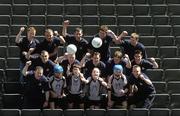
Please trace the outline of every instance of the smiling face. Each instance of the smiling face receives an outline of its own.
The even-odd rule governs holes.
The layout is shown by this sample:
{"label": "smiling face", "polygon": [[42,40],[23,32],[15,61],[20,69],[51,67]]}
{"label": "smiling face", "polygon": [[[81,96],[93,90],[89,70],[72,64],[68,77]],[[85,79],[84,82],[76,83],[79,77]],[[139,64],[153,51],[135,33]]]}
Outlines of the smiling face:
{"label": "smiling face", "polygon": [[132,74],[133,74],[135,78],[138,78],[141,73],[141,69],[140,66],[136,65],[134,65],[132,70]]}
{"label": "smiling face", "polygon": [[93,69],[91,74],[93,79],[96,80],[100,75],[100,70],[97,68],[95,68]]}
{"label": "smiling face", "polygon": [[48,42],[52,41],[53,35],[53,31],[51,29],[47,29],[45,32],[45,37]]}
{"label": "smiling face", "polygon": [[29,27],[31,28],[28,28],[27,34],[29,42],[30,41],[32,41],[32,40],[35,36],[36,35],[36,31],[34,27]]}
{"label": "smiling face", "polygon": [[39,80],[43,75],[43,68],[39,66],[37,66],[34,73],[35,74],[35,78]]}
{"label": "smiling face", "polygon": [[41,54],[40,59],[41,57],[42,62],[45,63],[49,60],[49,53],[46,51],[42,51]]}

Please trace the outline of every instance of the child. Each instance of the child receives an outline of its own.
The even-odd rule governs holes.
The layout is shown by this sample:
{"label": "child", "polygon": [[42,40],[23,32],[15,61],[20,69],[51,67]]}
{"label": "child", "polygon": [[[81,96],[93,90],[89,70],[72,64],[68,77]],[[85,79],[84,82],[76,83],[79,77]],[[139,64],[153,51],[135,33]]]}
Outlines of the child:
{"label": "child", "polygon": [[115,107],[119,107],[119,104],[121,109],[121,107],[123,108],[127,108],[127,99],[126,95],[128,91],[127,86],[127,79],[125,75],[123,73],[123,69],[122,65],[115,65],[113,68],[113,73],[110,77],[108,82],[108,86],[110,86],[110,91],[108,91],[108,107],[110,108]]}
{"label": "child", "polygon": [[91,77],[88,77],[87,81],[86,81],[88,89],[87,92],[87,97],[88,107],[95,109],[100,108],[100,107],[104,101],[100,98],[102,98],[101,94],[103,92],[101,91],[102,87],[103,86],[107,88],[107,84],[100,76],[100,72],[99,68],[96,68],[96,67],[92,70]]}
{"label": "child", "polygon": [[72,69],[72,73],[68,76],[67,81],[68,95],[67,99],[68,97],[68,108],[79,108],[77,107],[81,106],[79,107],[83,109],[84,108],[84,104],[83,101],[84,103],[83,99],[84,101],[83,94],[84,94],[83,89],[83,83],[86,82],[86,79],[85,79],[83,74],[80,71],[81,68],[80,65],[76,64],[74,64]]}
{"label": "child", "polygon": [[50,107],[51,109],[60,108],[64,109],[66,104],[65,105],[66,99],[66,97],[64,92],[66,88],[66,80],[64,76],[63,75],[63,68],[59,65],[55,65],[54,68],[54,75],[50,78],[49,82],[51,90],[50,93]]}

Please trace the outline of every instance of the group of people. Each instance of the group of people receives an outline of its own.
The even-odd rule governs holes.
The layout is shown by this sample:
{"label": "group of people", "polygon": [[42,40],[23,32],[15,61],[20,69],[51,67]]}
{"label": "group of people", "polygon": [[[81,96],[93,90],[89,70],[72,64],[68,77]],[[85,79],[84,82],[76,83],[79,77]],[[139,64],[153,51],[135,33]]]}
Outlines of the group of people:
{"label": "group of people", "polygon": [[[40,43],[36,38],[36,29],[30,26],[27,30],[27,37],[22,38],[21,34],[25,31],[25,27],[21,27],[19,32],[16,37],[15,43],[20,49],[20,69],[22,73],[20,81],[24,86],[24,97],[23,108],[52,108],[50,109],[61,108],[63,109],[68,108],[131,108],[135,107],[148,108],[152,106],[156,91],[151,81],[145,71],[150,68],[158,68],[158,64],[153,57],[148,59],[145,48],[142,43],[138,42],[140,36],[136,33],[132,33],[129,40],[124,40],[123,37],[128,35],[128,31],[124,31],[118,36],[111,31],[108,27],[104,25],[100,26],[98,33],[91,38],[98,37],[102,40],[102,44],[99,48],[95,48],[90,42],[83,38],[83,30],[79,27],[75,29],[74,34],[68,34],[67,29],[70,23],[69,19],[63,22],[62,34],[59,34],[51,29],[45,29],[45,39]],[[70,53],[66,52],[63,56],[58,56],[58,52],[59,46],[65,46],[73,43],[77,48],[76,53]],[[117,44],[121,49],[114,52],[114,54],[111,54],[110,49],[111,44]]]}

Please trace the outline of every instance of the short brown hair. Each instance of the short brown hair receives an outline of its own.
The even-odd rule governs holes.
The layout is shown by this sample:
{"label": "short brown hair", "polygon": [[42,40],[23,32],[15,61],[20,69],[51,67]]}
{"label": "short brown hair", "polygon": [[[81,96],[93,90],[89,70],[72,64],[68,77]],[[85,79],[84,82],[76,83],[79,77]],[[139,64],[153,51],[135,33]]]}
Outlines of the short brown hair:
{"label": "short brown hair", "polygon": [[99,29],[99,32],[101,30],[102,31],[107,32],[108,28],[106,25],[101,25]]}

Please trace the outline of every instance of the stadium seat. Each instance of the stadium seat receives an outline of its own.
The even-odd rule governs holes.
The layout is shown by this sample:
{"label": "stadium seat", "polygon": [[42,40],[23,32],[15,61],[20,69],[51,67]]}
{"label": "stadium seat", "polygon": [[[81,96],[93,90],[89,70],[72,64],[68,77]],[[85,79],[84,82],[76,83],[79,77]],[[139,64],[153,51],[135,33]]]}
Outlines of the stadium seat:
{"label": "stadium seat", "polygon": [[180,1],[178,0],[167,0],[167,4],[180,4]]}
{"label": "stadium seat", "polygon": [[106,113],[105,109],[86,109],[85,111],[85,115],[88,116],[93,116],[91,115],[96,116],[105,116],[106,114]]}
{"label": "stadium seat", "polygon": [[169,25],[155,25],[154,29],[155,27],[155,31],[154,35],[159,36],[170,36],[172,34],[171,31],[171,26]]}
{"label": "stadium seat", "polygon": [[158,116],[156,115],[161,116],[169,116],[170,114],[170,109],[166,108],[151,108],[149,112],[149,116]]}
{"label": "stadium seat", "polygon": [[82,4],[97,4],[99,2],[96,0],[82,0]]}
{"label": "stadium seat", "polygon": [[21,112],[21,116],[41,116],[41,110],[39,109],[22,109]]}
{"label": "stadium seat", "polygon": [[[66,15],[65,17],[64,15],[64,20],[69,20],[71,25],[77,25],[77,26],[81,25],[81,17],[78,15]],[[58,24],[59,24],[59,23],[58,22]]]}
{"label": "stadium seat", "polygon": [[158,55],[158,46],[145,46],[145,47],[148,57],[155,57],[155,59]]}
{"label": "stadium seat", "polygon": [[45,25],[46,24],[45,21],[45,16],[43,15],[30,15],[29,18],[29,25]]}
{"label": "stadium seat", "polygon": [[98,6],[95,4],[96,5],[92,4],[94,5],[90,4],[83,4],[81,8],[82,11],[81,12],[82,15],[97,15],[98,13]]}
{"label": "stadium seat", "polygon": [[0,46],[0,52],[1,50],[0,54],[0,58],[6,58],[7,56],[7,46]]}
{"label": "stadium seat", "polygon": [[111,15],[111,16],[115,15],[115,5],[112,5],[110,4],[111,5],[107,4],[109,5],[103,4],[104,5],[99,5],[98,9],[99,7],[99,15]]}
{"label": "stadium seat", "polygon": [[131,4],[133,0],[115,0],[115,3],[118,4]]}
{"label": "stadium seat", "polygon": [[169,81],[167,84],[167,89],[168,93],[172,94],[176,93],[180,93],[180,88],[179,90],[180,82],[180,81]]}
{"label": "stadium seat", "polygon": [[149,5],[145,4],[141,5],[143,4],[138,4],[137,6],[135,3],[133,10],[133,14],[134,16],[143,15],[148,15],[149,13]]}
{"label": "stadium seat", "polygon": [[148,15],[144,16],[135,16],[135,25],[150,25],[151,23],[151,16],[146,16]]}
{"label": "stadium seat", "polygon": [[179,103],[180,99],[180,94],[171,94],[171,98],[170,96],[171,101],[170,108],[173,108],[171,109],[176,108],[180,108],[180,101]]}
{"label": "stadium seat", "polygon": [[5,71],[5,73],[6,79],[4,79],[8,82],[18,82],[20,77],[20,69],[8,69],[8,67]]}
{"label": "stadium seat", "polygon": [[136,25],[136,32],[141,36],[149,36],[153,35],[153,25]]}
{"label": "stadium seat", "polygon": [[0,46],[7,46],[8,44],[8,36],[0,36]]}
{"label": "stadium seat", "polygon": [[81,2],[81,0],[65,0],[64,3],[65,4],[80,4]]}
{"label": "stadium seat", "polygon": [[3,116],[20,116],[21,111],[19,110],[21,109],[0,109],[0,115]]}
{"label": "stadium seat", "polygon": [[175,41],[174,36],[158,36],[157,39],[157,45],[160,46],[170,46],[175,45]]}
{"label": "stadium seat", "polygon": [[0,82],[3,82],[5,79],[5,74],[4,69],[0,69]]}
{"label": "stadium seat", "polygon": [[14,4],[29,4],[30,1],[28,0],[14,0],[13,3]]}
{"label": "stadium seat", "polygon": [[46,0],[30,0],[30,4],[46,4]]}
{"label": "stadium seat", "polygon": [[20,51],[20,49],[16,46],[8,46],[8,57],[19,57]]}
{"label": "stadium seat", "polygon": [[[16,45],[15,41],[16,35],[12,35],[8,37],[8,44],[5,45],[14,46]],[[24,37],[23,35],[22,37]]]}
{"label": "stadium seat", "polygon": [[128,116],[148,116],[148,109],[142,108],[133,108],[135,109],[130,109],[128,112]]}
{"label": "stadium seat", "polygon": [[64,110],[64,116],[84,116],[84,110],[82,109],[68,109]]}
{"label": "stadium seat", "polygon": [[20,60],[18,57],[16,58],[7,58],[6,62],[7,60],[7,68],[19,68]]}
{"label": "stadium seat", "polygon": [[155,5],[151,5],[150,10],[150,15],[154,16],[155,15],[166,15],[167,13],[167,5],[163,4],[153,4]]}
{"label": "stadium seat", "polygon": [[45,4],[32,4],[29,6],[30,14],[31,15],[45,15],[46,13],[46,8]]}
{"label": "stadium seat", "polygon": [[117,25],[133,25],[134,23],[134,17],[132,16],[118,16],[117,19]]}
{"label": "stadium seat", "polygon": [[180,25],[179,19],[180,21],[180,16],[170,16],[170,24],[173,25]]}
{"label": "stadium seat", "polygon": [[12,7],[12,14],[15,15],[28,15],[28,5],[26,4],[14,4]]}
{"label": "stadium seat", "polygon": [[180,69],[165,69],[165,72],[164,77],[166,81],[180,81],[180,76],[179,78],[180,73]]}
{"label": "stadium seat", "polygon": [[169,106],[170,101],[170,97],[169,94],[163,93],[165,94],[155,94],[155,98],[153,102],[152,108],[168,108]]}
{"label": "stadium seat", "polygon": [[47,7],[47,15],[61,15],[59,16],[63,15],[63,8],[62,4],[49,4]]}
{"label": "stadium seat", "polygon": [[49,5],[50,4],[63,4],[63,0],[47,0],[47,4]]}
{"label": "stadium seat", "polygon": [[30,4],[46,4],[46,0],[30,0]]}
{"label": "stadium seat", "polygon": [[128,112],[127,109],[108,109],[106,114],[108,115],[106,116],[127,116]]}
{"label": "stadium seat", "polygon": [[82,25],[99,25],[99,17],[96,15],[91,15],[93,16],[89,15],[83,15],[82,18]]}
{"label": "stadium seat", "polygon": [[179,108],[175,108],[171,110],[171,116],[179,116],[180,112],[180,109]]}
{"label": "stadium seat", "polygon": [[0,15],[0,24],[5,24],[10,25],[10,16],[8,15]]}
{"label": "stadium seat", "polygon": [[18,82],[5,82],[3,83],[4,89],[4,93],[9,94],[14,94],[19,93],[20,95],[23,91],[22,84]]}
{"label": "stadium seat", "polygon": [[118,28],[118,34],[121,34],[123,30],[124,31],[128,31],[126,32],[131,33],[135,32],[135,26],[133,25],[119,25]]}
{"label": "stadium seat", "polygon": [[154,36],[140,36],[139,38],[139,42],[140,42],[145,46],[155,46],[156,42],[156,37]]}
{"label": "stadium seat", "polygon": [[[180,36],[176,36],[175,39],[175,45],[180,45]],[[177,50],[179,51],[178,55],[180,55],[180,49]]]}
{"label": "stadium seat", "polygon": [[153,85],[155,86],[156,92],[156,93],[160,94],[168,92],[165,90],[167,90],[166,87],[166,82],[162,81],[153,81]]}
{"label": "stadium seat", "polygon": [[171,28],[173,28],[173,36],[180,36],[180,26],[179,25],[175,25]]}
{"label": "stadium seat", "polygon": [[148,0],[134,0],[134,4],[147,4]]}
{"label": "stadium seat", "polygon": [[117,25],[116,21],[116,17],[114,16],[101,16],[100,15],[99,20],[100,25]]}
{"label": "stadium seat", "polygon": [[168,4],[168,15],[180,15],[180,4]]}
{"label": "stadium seat", "polygon": [[90,36],[94,35],[99,32],[98,31],[99,26],[95,25],[85,25],[87,26],[83,26],[83,31],[85,32],[83,32],[86,37],[87,35]]}
{"label": "stadium seat", "polygon": [[[68,4],[64,6],[64,10],[65,8],[64,13],[66,15],[80,15],[81,14],[80,11],[81,13],[80,8],[81,8],[80,5],[72,4]],[[57,11],[56,10],[56,12],[57,12]]]}
{"label": "stadium seat", "polygon": [[43,109],[42,112],[42,116],[63,116],[63,110],[61,109]]}
{"label": "stadium seat", "polygon": [[27,25],[28,23],[28,16],[26,15],[14,15],[11,17],[12,21],[12,25]]}
{"label": "stadium seat", "polygon": [[162,61],[162,68],[165,69],[179,69],[180,67],[180,58],[164,58]]}
{"label": "stadium seat", "polygon": [[0,4],[0,15],[10,15],[11,13],[11,5],[9,4]]}
{"label": "stadium seat", "polygon": [[168,25],[169,23],[169,17],[164,15],[156,15],[152,17],[152,24],[155,25]]}
{"label": "stadium seat", "polygon": [[156,4],[165,4],[165,1],[167,0],[149,0],[149,4],[151,5]]}
{"label": "stadium seat", "polygon": [[6,67],[6,59],[4,58],[0,58],[0,69],[5,69]]}
{"label": "stadium seat", "polygon": [[131,4],[118,4],[116,9],[117,11],[116,10],[118,17],[120,14],[120,16],[124,15],[128,16],[133,15],[133,8]]}
{"label": "stadium seat", "polygon": [[47,15],[46,19],[47,18],[46,22],[48,26],[49,25],[59,25],[57,24],[61,25],[63,21],[63,16],[61,15]]}
{"label": "stadium seat", "polygon": [[177,46],[160,46],[159,51],[159,57],[164,58],[170,58],[177,57]]}
{"label": "stadium seat", "polygon": [[22,95],[20,94],[3,94],[2,98],[3,96],[2,101],[3,99],[3,108],[8,109],[21,109],[22,105],[22,100],[23,102],[22,97]]}
{"label": "stadium seat", "polygon": [[0,25],[0,31],[1,29],[0,33],[0,37],[2,35],[9,35],[9,25],[3,24]]}

